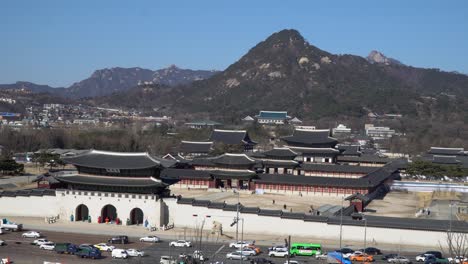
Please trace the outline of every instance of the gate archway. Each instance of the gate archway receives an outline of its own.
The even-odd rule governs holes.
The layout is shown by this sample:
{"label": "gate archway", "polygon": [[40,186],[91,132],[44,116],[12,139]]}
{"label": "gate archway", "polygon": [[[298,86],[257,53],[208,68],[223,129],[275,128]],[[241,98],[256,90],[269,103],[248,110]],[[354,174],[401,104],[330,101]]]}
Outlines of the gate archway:
{"label": "gate archway", "polygon": [[75,212],[75,221],[83,221],[88,219],[89,215],[89,210],[87,206],[83,204],[81,204],[77,206]]}
{"label": "gate archway", "polygon": [[135,208],[131,210],[130,215],[130,224],[133,225],[137,224],[142,224],[143,222],[143,211],[139,208]]}
{"label": "gate archway", "polygon": [[102,221],[105,221],[106,217],[107,218],[111,221],[115,221],[115,220],[117,217],[117,211],[115,207],[113,205],[109,204],[103,207],[101,211],[101,215]]}

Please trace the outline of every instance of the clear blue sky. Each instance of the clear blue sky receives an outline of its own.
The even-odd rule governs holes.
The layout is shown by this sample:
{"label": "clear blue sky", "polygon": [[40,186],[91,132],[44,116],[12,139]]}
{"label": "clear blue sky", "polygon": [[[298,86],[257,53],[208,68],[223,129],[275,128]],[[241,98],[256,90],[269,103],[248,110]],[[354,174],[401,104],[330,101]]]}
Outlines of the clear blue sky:
{"label": "clear blue sky", "polygon": [[222,70],[237,60],[251,48],[274,32],[287,28],[297,29],[311,44],[333,53],[345,53],[366,56],[372,48],[412,66],[439,68],[450,71],[468,72],[468,1],[393,0],[389,1],[286,1],[282,0],[254,1],[250,0],[176,1],[123,1],[81,0],[77,1],[47,0],[16,0],[0,2],[0,83],[12,83],[20,80],[55,86],[66,86],[88,77],[94,70],[107,67],[139,67],[157,69],[173,64],[185,68]]}

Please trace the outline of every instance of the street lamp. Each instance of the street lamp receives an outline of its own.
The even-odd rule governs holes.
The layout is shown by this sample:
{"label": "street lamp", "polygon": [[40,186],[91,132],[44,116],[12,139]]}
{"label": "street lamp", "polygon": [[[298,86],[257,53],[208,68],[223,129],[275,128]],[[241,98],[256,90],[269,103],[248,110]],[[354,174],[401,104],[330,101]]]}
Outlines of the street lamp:
{"label": "street lamp", "polygon": [[[240,263],[242,264],[243,260],[243,252],[244,242],[243,238],[244,228],[244,218],[242,218],[236,217],[231,225],[230,225],[231,227],[236,224],[238,227],[238,223],[240,219],[242,222],[241,228],[241,232],[240,251]],[[237,242],[239,242],[238,240]]]}
{"label": "street lamp", "polygon": [[362,220],[364,220],[365,227],[364,232],[364,252],[366,248],[367,236],[367,219],[365,215],[363,213],[362,215]]}

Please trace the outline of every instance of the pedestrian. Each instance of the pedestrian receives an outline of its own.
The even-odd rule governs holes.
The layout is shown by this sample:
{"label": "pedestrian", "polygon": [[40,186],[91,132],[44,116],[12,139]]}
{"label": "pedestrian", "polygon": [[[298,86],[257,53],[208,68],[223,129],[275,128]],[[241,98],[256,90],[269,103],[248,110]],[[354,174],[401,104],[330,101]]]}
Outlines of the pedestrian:
{"label": "pedestrian", "polygon": [[275,200],[273,198],[272,203],[273,204],[275,204]]}
{"label": "pedestrian", "polygon": [[286,209],[287,207],[286,203],[285,205],[284,203],[283,208]]}

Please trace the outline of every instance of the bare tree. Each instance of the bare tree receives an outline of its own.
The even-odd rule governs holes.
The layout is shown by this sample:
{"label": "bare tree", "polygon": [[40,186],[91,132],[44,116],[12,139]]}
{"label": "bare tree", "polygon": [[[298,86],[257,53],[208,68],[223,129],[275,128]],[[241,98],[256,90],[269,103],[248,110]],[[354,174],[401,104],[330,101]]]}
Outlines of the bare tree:
{"label": "bare tree", "polygon": [[450,256],[451,257],[453,258],[457,256],[462,256],[466,257],[468,254],[468,233],[463,233],[457,232],[447,231],[446,240]]}

